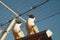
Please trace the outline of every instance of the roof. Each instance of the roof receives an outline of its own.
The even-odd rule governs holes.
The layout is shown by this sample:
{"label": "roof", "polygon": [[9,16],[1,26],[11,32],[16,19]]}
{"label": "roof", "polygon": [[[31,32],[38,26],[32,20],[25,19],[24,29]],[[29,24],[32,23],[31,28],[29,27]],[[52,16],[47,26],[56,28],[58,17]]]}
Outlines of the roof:
{"label": "roof", "polygon": [[36,34],[24,37],[20,39],[17,40],[52,40],[52,37],[47,37],[46,32],[46,30],[43,31]]}

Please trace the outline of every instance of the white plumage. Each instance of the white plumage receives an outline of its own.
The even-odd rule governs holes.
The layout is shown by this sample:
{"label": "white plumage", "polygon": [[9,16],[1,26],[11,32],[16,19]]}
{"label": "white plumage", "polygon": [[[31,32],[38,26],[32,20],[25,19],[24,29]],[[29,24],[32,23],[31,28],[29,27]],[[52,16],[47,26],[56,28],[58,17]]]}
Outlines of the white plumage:
{"label": "white plumage", "polygon": [[24,33],[22,32],[21,28],[20,28],[22,23],[16,23],[13,30],[13,34],[15,38],[15,40],[19,39],[20,38],[24,37]]}
{"label": "white plumage", "polygon": [[26,24],[26,28],[28,35],[33,35],[31,34],[39,33],[39,31],[37,27],[34,22],[35,18],[29,18]]}
{"label": "white plumage", "polygon": [[21,23],[19,24],[16,23],[14,27],[14,31],[16,32],[20,32],[18,31],[22,29],[19,28],[21,27]]}

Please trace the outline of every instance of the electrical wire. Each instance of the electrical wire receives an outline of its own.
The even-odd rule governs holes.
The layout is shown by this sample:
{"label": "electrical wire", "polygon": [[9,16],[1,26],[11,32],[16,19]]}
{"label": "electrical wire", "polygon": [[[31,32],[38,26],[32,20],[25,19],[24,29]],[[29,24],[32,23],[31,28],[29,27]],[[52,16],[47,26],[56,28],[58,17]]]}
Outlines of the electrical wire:
{"label": "electrical wire", "polygon": [[0,24],[0,26],[2,26],[12,21],[12,19],[2,24]]}
{"label": "electrical wire", "polygon": [[[32,7],[31,8],[31,9],[27,11],[22,14],[18,15],[21,16],[22,16],[27,13],[33,10],[34,9],[35,9],[40,6],[41,6],[50,0],[46,0],[44,1],[40,4],[36,6]],[[0,26],[2,26],[10,22],[12,20],[9,20],[9,21],[2,24],[0,24]],[[14,17],[17,18],[19,17]]]}
{"label": "electrical wire", "polygon": [[[41,19],[35,22],[35,23],[39,23],[39,22],[50,18],[59,14],[60,14],[60,12],[56,13],[55,13],[47,17]],[[7,22],[0,25],[1,26],[2,26],[12,21],[10,20],[8,21]]]}
{"label": "electrical wire", "polygon": [[60,14],[60,12],[56,13],[55,13],[47,17],[41,19],[35,22],[38,23],[39,23],[39,22],[50,18],[59,14]]}
{"label": "electrical wire", "polygon": [[41,6],[50,0],[46,0],[42,2],[39,4],[39,5],[31,7],[30,9],[22,14],[19,15],[22,16],[25,14],[26,14],[34,9],[36,9],[36,8]]}

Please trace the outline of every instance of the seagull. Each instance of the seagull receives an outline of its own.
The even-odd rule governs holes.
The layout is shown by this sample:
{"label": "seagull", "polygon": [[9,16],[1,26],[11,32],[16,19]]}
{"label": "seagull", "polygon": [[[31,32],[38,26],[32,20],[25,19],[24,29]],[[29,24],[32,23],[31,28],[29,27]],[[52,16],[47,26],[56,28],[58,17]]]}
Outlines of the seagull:
{"label": "seagull", "polygon": [[33,15],[26,15],[29,17],[26,23],[26,30],[29,36],[30,35],[35,34],[35,33],[39,33],[39,31],[37,27],[34,22],[35,20],[35,16]]}
{"label": "seagull", "polygon": [[21,38],[24,37],[24,34],[20,27],[21,27],[21,23],[22,24],[20,20],[15,20],[16,22],[15,26],[14,24],[13,34],[16,40]]}

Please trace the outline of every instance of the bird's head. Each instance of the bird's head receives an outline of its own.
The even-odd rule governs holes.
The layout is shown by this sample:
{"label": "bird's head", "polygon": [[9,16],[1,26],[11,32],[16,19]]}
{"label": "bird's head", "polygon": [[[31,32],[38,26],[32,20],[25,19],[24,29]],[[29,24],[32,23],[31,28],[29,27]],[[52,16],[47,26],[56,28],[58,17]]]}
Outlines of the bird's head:
{"label": "bird's head", "polygon": [[22,22],[20,20],[16,20],[15,19],[16,23],[20,24]]}
{"label": "bird's head", "polygon": [[35,18],[35,16],[30,14],[26,15],[30,18]]}

